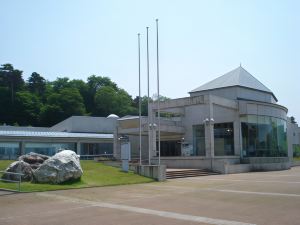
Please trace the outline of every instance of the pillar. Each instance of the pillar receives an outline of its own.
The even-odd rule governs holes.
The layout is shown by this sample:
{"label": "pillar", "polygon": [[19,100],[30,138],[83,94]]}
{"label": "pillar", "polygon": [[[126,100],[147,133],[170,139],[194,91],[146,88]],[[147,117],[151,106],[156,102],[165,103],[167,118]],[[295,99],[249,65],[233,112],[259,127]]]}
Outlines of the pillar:
{"label": "pillar", "polygon": [[80,155],[81,153],[81,144],[82,143],[78,142],[76,144],[76,151],[77,155]]}
{"label": "pillar", "polygon": [[20,154],[20,155],[24,155],[25,153],[25,143],[26,142],[22,141],[20,142],[19,143],[19,148],[20,152],[19,150]]}

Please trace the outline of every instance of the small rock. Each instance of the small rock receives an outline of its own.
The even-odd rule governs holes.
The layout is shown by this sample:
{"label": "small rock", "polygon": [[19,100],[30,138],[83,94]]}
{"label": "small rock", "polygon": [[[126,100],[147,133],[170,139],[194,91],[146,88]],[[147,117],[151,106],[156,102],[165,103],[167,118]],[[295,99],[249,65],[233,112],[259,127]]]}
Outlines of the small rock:
{"label": "small rock", "polygon": [[20,156],[18,160],[21,161],[28,162],[26,163],[33,164],[41,164],[50,157],[48,156],[32,152],[31,152],[25,155]]}
{"label": "small rock", "polygon": [[[11,164],[10,165],[5,171],[6,172],[22,173],[24,175],[20,177],[22,181],[31,181],[33,178],[33,173],[30,164],[27,163],[23,161],[16,161]],[[2,177],[4,179],[18,181],[19,179],[19,175],[11,174],[4,173]]]}

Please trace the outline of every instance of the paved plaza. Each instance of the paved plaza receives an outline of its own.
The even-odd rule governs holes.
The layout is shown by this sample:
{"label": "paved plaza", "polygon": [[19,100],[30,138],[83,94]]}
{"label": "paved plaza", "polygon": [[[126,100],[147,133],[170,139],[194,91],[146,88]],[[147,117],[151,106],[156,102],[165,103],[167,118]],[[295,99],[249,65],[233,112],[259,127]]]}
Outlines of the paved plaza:
{"label": "paved plaza", "polygon": [[273,172],[264,172],[200,177],[176,179],[161,183],[154,183],[108,187],[34,193],[12,194],[0,190],[0,225],[12,224],[19,225],[36,225],[40,224],[51,225],[60,224],[64,225],[101,224],[107,225],[152,224],[179,224],[213,224],[236,225],[262,224],[269,225],[279,225],[300,224],[300,167],[295,167],[290,170]]}

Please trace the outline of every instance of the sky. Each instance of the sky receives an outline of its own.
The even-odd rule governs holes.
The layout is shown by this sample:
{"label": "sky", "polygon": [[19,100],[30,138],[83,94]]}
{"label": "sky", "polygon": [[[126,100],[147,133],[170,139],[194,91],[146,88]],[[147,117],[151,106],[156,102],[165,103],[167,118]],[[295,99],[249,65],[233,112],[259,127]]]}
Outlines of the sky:
{"label": "sky", "polygon": [[300,78],[300,1],[294,0],[193,0],[118,0],[42,0],[0,0],[0,64],[11,63],[17,69],[23,70],[24,79],[28,79],[32,72],[37,72],[51,82],[58,77],[66,77],[85,80],[92,74],[109,77],[134,97],[138,95],[138,57],[137,34],[141,32],[141,61],[142,95],[147,95],[146,52],[146,27],[149,26],[150,70],[150,95],[156,94],[156,44],[155,19],[159,18],[159,42],[160,94],[172,98],[186,97],[190,91],[205,83],[238,67],[241,63],[244,68],[274,92],[280,103],[289,109],[289,116],[294,116],[300,123],[300,96],[299,92]]}

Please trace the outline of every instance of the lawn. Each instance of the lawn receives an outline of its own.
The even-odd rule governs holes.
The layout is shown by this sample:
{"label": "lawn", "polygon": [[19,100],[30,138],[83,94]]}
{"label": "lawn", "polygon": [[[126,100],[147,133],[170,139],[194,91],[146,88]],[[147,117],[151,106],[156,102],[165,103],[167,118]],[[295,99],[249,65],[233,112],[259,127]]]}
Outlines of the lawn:
{"label": "lawn", "polygon": [[[44,191],[57,190],[78,188],[106,186],[117,185],[131,184],[151,182],[153,181],[153,179],[137,175],[132,172],[127,173],[123,172],[118,168],[107,166],[101,163],[86,160],[82,160],[81,165],[84,173],[79,181],[71,182],[67,182],[63,184],[56,185],[46,184],[36,184],[28,182],[22,182],[21,187],[21,192]],[[0,189],[8,189],[17,190],[17,184],[0,181]],[[12,161],[6,160],[0,160],[0,171],[4,171]]]}

